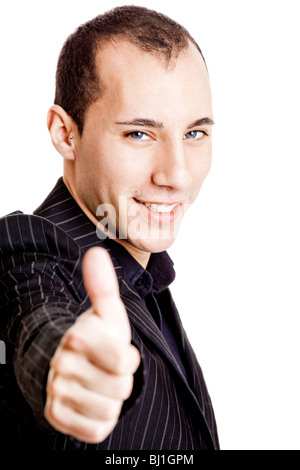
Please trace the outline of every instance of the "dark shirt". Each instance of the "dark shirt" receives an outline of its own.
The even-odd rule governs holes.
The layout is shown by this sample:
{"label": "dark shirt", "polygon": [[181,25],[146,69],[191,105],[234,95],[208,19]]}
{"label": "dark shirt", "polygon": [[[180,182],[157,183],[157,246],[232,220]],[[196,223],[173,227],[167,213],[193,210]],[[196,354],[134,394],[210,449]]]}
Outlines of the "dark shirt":
{"label": "dark shirt", "polygon": [[164,292],[175,279],[175,271],[173,267],[173,263],[167,252],[153,253],[151,255],[146,269],[143,268],[130,254],[123,246],[116,242],[109,240],[111,249],[122,265],[126,274],[132,285],[144,301],[150,313],[160,329],[165,339],[185,376],[187,377],[183,361],[183,353],[179,349],[176,339],[175,326],[172,320],[173,315],[171,305],[165,297]]}

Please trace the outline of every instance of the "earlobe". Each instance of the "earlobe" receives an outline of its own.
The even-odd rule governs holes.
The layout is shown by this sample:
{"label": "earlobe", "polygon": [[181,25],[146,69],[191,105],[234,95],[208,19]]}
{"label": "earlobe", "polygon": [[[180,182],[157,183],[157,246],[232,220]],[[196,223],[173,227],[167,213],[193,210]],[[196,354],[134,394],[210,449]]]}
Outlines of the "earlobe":
{"label": "earlobe", "polygon": [[71,160],[75,160],[75,155],[74,136],[76,131],[75,128],[75,124],[71,117],[64,111],[64,109],[57,105],[53,105],[49,110],[47,116],[47,125],[49,132],[51,136],[52,142],[57,151],[66,159]]}

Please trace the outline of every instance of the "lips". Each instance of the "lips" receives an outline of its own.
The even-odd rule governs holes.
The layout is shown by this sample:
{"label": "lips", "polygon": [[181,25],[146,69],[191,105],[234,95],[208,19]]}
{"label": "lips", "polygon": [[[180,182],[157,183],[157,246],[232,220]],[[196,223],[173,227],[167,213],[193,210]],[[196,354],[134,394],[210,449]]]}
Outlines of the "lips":
{"label": "lips", "polygon": [[159,203],[157,202],[146,202],[135,199],[135,201],[139,206],[142,210],[140,214],[142,216],[149,222],[161,224],[169,224],[174,222],[179,219],[182,215],[182,203],[178,202]]}
{"label": "lips", "polygon": [[169,213],[173,211],[178,204],[179,203],[169,204],[163,204],[155,203],[145,202],[141,204],[143,204],[148,208],[152,210],[153,211],[160,213]]}

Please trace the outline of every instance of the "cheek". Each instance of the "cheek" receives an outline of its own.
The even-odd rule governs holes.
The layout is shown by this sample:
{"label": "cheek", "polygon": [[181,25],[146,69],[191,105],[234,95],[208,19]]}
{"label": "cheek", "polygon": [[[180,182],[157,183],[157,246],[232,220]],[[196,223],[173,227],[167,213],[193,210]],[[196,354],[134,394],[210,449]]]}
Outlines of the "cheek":
{"label": "cheek", "polygon": [[147,183],[150,177],[149,172],[145,158],[137,159],[134,155],[124,156],[118,155],[113,161],[109,168],[106,168],[107,172],[106,174],[107,180],[114,181],[115,185],[119,187],[119,188],[123,187],[126,192],[125,194],[132,191],[132,189],[136,190],[143,185]]}
{"label": "cheek", "polygon": [[194,187],[200,188],[202,184],[209,172],[211,167],[212,160],[211,156],[211,152],[208,151],[206,155],[202,155],[200,159],[196,161],[192,169],[192,171]]}

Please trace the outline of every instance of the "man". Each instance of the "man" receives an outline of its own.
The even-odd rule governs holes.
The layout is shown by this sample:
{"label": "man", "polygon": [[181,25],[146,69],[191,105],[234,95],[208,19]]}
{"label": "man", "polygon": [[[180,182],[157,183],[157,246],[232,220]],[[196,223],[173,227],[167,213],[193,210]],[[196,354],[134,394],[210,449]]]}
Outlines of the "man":
{"label": "man", "polygon": [[1,247],[1,335],[6,345],[6,365],[1,380],[1,410],[2,442],[13,448],[65,449],[77,447],[96,449],[218,449],[219,445],[213,410],[199,364],[187,339],[168,287],[174,278],[173,265],[165,250],[172,244],[185,211],[196,198],[211,165],[211,131],[213,120],[208,74],[201,51],[187,31],[169,18],[144,8],[130,6],[118,8],[96,18],[78,28],[66,41],[58,61],[55,103],[48,112],[48,126],[54,146],[64,158],[64,174],[42,205],[31,216],[17,212],[2,218],[0,225]]}

